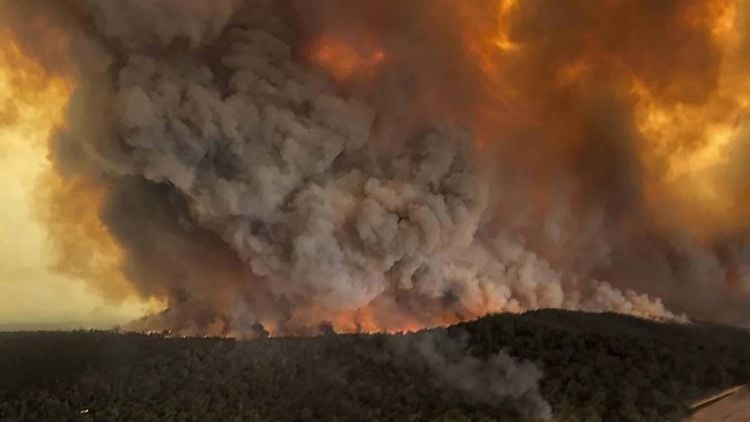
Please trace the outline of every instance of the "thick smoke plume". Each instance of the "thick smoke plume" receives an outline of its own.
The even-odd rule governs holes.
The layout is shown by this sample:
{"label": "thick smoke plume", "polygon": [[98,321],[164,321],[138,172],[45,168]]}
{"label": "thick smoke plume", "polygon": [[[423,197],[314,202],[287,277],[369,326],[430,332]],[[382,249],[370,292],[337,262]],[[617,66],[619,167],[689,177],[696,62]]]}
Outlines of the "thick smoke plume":
{"label": "thick smoke plume", "polygon": [[54,6],[38,0],[0,3],[18,46],[50,70],[76,81],[67,127],[50,142],[51,153],[65,190],[50,197],[59,213],[48,217],[63,245],[79,244],[89,231],[58,229],[81,226],[66,204],[79,193],[97,192],[91,204],[120,251],[118,268],[140,295],[167,299],[169,310],[135,323],[136,328],[237,335],[308,333],[328,325],[337,330],[403,330],[458,321],[497,311],[517,311],[546,307],[624,312],[649,317],[673,317],[657,296],[678,314],[741,323],[747,322],[748,276],[747,210],[739,199],[747,188],[741,176],[747,133],[745,119],[750,90],[740,75],[748,66],[743,1],[527,1],[250,1],[59,1]]}

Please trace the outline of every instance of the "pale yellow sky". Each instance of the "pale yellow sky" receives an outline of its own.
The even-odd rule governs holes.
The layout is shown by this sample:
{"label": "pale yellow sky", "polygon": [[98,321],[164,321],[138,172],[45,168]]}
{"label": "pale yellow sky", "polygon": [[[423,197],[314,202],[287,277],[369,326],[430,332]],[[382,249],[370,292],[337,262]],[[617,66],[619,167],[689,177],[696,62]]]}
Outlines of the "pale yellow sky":
{"label": "pale yellow sky", "polygon": [[105,327],[131,320],[145,313],[148,306],[133,297],[116,305],[102,298],[95,289],[87,285],[85,281],[61,274],[51,269],[55,262],[55,251],[45,227],[35,216],[34,189],[39,186],[40,178],[52,169],[47,156],[47,139],[63,113],[69,88],[61,80],[39,75],[40,70],[11,47],[0,49],[0,327],[11,325],[79,325],[83,327]]}
{"label": "pale yellow sky", "polygon": [[0,324],[39,323],[81,323],[94,326],[110,325],[132,319],[142,312],[138,303],[127,301],[121,307],[108,304],[81,280],[72,279],[51,270],[54,253],[44,228],[33,216],[31,189],[37,184],[37,178],[48,168],[44,148],[35,147],[33,140],[13,137],[19,135],[0,127],[0,137],[3,141],[0,151],[0,250]]}

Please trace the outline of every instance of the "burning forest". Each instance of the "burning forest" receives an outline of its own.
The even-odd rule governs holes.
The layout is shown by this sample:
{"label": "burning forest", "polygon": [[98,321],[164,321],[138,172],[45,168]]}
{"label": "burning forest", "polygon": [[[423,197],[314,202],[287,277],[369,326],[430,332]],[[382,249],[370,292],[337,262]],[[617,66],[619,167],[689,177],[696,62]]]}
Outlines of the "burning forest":
{"label": "burning forest", "polygon": [[746,0],[623,1],[364,1],[158,0],[150,1],[3,1],[0,79],[5,88],[1,118],[4,127],[37,131],[46,147],[49,170],[33,190],[37,213],[55,245],[56,270],[86,279],[90,289],[115,302],[128,295],[158,301],[163,309],[130,324],[132,329],[252,337],[262,330],[276,336],[319,333],[324,326],[339,332],[409,331],[470,320],[495,312],[519,312],[542,308],[616,312],[657,319],[701,319],[743,325],[749,322],[750,274],[746,169],[750,95]]}
{"label": "burning forest", "polygon": [[[0,362],[8,376],[0,385],[0,420],[68,420],[71,416],[142,420],[331,420],[392,420],[409,416],[421,420],[681,420],[699,395],[750,381],[750,208],[745,204],[750,146],[750,9],[749,0],[320,0],[0,0],[0,193],[7,208],[1,216],[0,296],[13,291],[0,305],[0,319],[27,295],[40,308],[67,300],[65,280],[77,280],[77,297],[96,297],[104,307],[136,302],[145,309],[114,333],[0,334]],[[24,282],[53,273],[59,290],[44,291]],[[38,357],[41,344],[58,344],[59,356]]]}

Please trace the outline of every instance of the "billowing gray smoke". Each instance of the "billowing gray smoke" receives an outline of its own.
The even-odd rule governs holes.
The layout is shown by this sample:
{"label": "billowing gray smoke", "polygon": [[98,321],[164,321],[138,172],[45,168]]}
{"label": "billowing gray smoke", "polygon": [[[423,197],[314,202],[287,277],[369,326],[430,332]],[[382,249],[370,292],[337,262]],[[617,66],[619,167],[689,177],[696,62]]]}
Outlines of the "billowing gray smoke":
{"label": "billowing gray smoke", "polygon": [[486,203],[486,188],[472,171],[464,138],[432,131],[420,138],[400,155],[381,164],[374,162],[365,150],[374,113],[355,101],[334,97],[326,86],[291,63],[288,46],[264,31],[235,29],[227,32],[228,51],[221,61],[229,75],[225,88],[206,67],[191,63],[184,66],[136,56],[120,72],[118,133],[129,149],[127,171],[157,183],[168,183],[186,199],[196,223],[220,235],[259,278],[268,278],[268,286],[276,295],[307,296],[328,308],[361,307],[385,291],[389,283],[412,289],[417,270],[426,271],[437,257],[450,258],[470,245]]}
{"label": "billowing gray smoke", "polygon": [[[456,321],[495,311],[517,311],[546,307],[615,311],[654,317],[671,317],[658,300],[552,267],[549,261],[529,249],[522,238],[498,228],[492,213],[516,208],[487,180],[490,173],[476,156],[471,131],[449,121],[427,121],[412,130],[388,128],[406,109],[389,105],[396,92],[375,97],[346,91],[309,66],[294,47],[299,37],[275,5],[262,2],[217,1],[92,2],[71,2],[71,40],[80,75],[78,89],[71,103],[70,129],[55,140],[56,158],[61,174],[85,175],[108,188],[102,218],[126,253],[123,271],[143,295],[168,296],[170,310],[135,323],[134,328],[180,330],[187,333],[254,335],[266,328],[275,333],[314,332],[322,322],[342,330],[401,329]],[[379,144],[385,132],[393,134],[386,149]],[[388,83],[383,89],[392,90],[399,85]]]}
{"label": "billowing gray smoke", "polygon": [[439,331],[426,330],[410,336],[397,336],[389,339],[391,346],[404,363],[418,367],[425,366],[434,374],[433,382],[439,386],[447,385],[453,387],[470,401],[491,405],[511,404],[523,417],[533,420],[549,420],[552,416],[551,408],[539,391],[539,383],[543,374],[533,363],[526,361],[518,361],[502,351],[483,359],[473,356],[467,351],[468,335],[463,331],[456,332],[452,336]]}
{"label": "billowing gray smoke", "polygon": [[[660,316],[668,315],[659,304],[631,294],[623,295],[605,285],[592,284],[593,295],[579,298],[565,293],[560,275],[520,244],[482,233],[482,220],[488,208],[488,188],[472,159],[471,138],[454,127],[427,128],[411,137],[396,154],[377,156],[367,144],[377,112],[359,101],[340,96],[324,78],[295,63],[290,46],[262,26],[238,25],[226,29],[218,40],[210,42],[211,53],[184,48],[165,56],[144,54],[138,48],[124,56],[124,65],[118,70],[115,115],[110,135],[122,148],[106,167],[119,169],[117,176],[133,176],[164,187],[185,202],[187,223],[216,234],[243,263],[237,291],[216,293],[190,284],[217,284],[209,277],[186,284],[184,279],[155,280],[211,309],[236,330],[236,319],[256,319],[268,324],[268,317],[233,294],[255,295],[259,290],[279,301],[285,315],[271,308],[273,324],[315,324],[376,302],[404,299],[405,321],[411,312],[427,321],[415,301],[439,302],[454,295],[453,307],[471,316],[494,310],[516,310],[562,306],[621,311]],[[140,230],[117,230],[132,215],[126,207],[111,207],[110,220],[121,237],[142,237]],[[193,44],[199,44],[204,37],[188,24],[184,29]],[[147,240],[133,239],[137,250],[146,242],[162,242],[149,233]],[[115,34],[130,45],[129,32]],[[206,62],[205,54],[216,54],[216,62]],[[159,34],[159,40],[170,41],[172,36]],[[196,26],[214,32],[210,24]]]}
{"label": "billowing gray smoke", "polygon": [[[654,295],[688,315],[734,323],[747,321],[750,257],[744,206],[731,201],[731,224],[684,225],[701,220],[674,205],[660,184],[669,172],[669,151],[690,149],[694,145],[650,145],[640,121],[650,99],[666,110],[696,107],[718,97],[721,111],[739,109],[720,89],[721,31],[711,25],[730,0],[665,0],[657,7],[630,1],[525,2],[437,0],[394,1],[214,0],[58,0],[0,0],[1,19],[21,48],[47,69],[76,80],[66,127],[51,140],[50,153],[65,193],[51,198],[52,215],[75,220],[75,207],[66,208],[66,199],[95,192],[103,197],[98,217],[123,251],[122,272],[142,297],[167,298],[168,310],[132,323],[129,328],[249,337],[341,331],[406,330],[446,324],[500,311],[518,312],[546,307],[619,312],[655,318],[677,318]],[[482,404],[508,400],[532,417],[549,418],[550,410],[537,391],[541,372],[502,353],[483,361],[466,353],[462,343],[425,334],[401,352],[432,368],[437,382],[451,385]],[[740,175],[745,161],[736,158],[727,167],[728,192],[739,198],[750,190]],[[87,231],[55,230],[70,246]],[[739,131],[734,145],[741,158],[750,132]],[[643,153],[650,148],[667,151],[665,156]]]}

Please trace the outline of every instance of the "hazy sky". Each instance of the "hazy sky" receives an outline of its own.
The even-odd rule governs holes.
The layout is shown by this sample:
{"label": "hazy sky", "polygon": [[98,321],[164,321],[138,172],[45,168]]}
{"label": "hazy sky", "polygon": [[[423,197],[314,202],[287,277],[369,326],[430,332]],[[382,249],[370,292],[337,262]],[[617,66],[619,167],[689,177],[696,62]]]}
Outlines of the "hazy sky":
{"label": "hazy sky", "polygon": [[47,156],[46,141],[54,125],[54,120],[64,108],[65,98],[46,82],[32,75],[24,75],[24,66],[18,64],[18,57],[14,57],[12,52],[0,50],[0,327],[21,324],[54,324],[67,325],[71,323],[101,327],[129,320],[144,312],[143,304],[131,298],[118,305],[114,305],[103,299],[82,280],[72,279],[50,269],[54,261],[54,252],[44,227],[34,216],[33,190],[40,183],[39,178],[51,168]]}
{"label": "hazy sky", "polygon": [[0,153],[0,203],[3,207],[0,216],[0,324],[35,323],[49,322],[60,323],[79,321],[99,325],[128,319],[138,314],[138,307],[131,303],[122,307],[108,305],[93,292],[80,280],[74,280],[50,270],[52,253],[43,226],[33,218],[30,187],[36,183],[37,176],[46,169],[45,151],[27,139],[21,138],[6,128],[0,128],[3,144]]}

